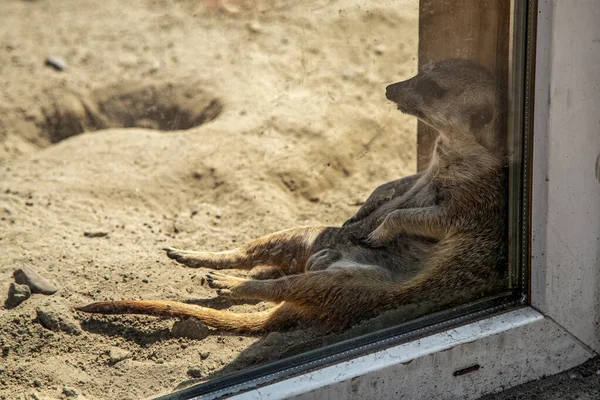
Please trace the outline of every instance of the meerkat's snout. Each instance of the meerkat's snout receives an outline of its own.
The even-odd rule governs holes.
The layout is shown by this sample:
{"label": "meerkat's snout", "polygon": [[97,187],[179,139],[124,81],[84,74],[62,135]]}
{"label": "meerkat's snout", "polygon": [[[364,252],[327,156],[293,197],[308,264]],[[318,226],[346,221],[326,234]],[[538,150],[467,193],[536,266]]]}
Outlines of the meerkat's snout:
{"label": "meerkat's snout", "polygon": [[414,106],[408,99],[406,92],[408,88],[408,84],[409,80],[388,85],[386,88],[386,98],[396,104],[398,109],[403,113],[414,114]]}
{"label": "meerkat's snout", "polygon": [[387,99],[396,103],[402,98],[402,89],[406,82],[407,81],[401,81],[403,82],[399,82],[391,84],[386,87],[386,97]]}
{"label": "meerkat's snout", "polygon": [[411,115],[423,120],[425,116],[422,107],[422,100],[415,88],[415,79],[419,76],[417,76],[410,79],[392,84],[391,84],[386,87],[386,98],[396,104],[398,110],[405,114]]}

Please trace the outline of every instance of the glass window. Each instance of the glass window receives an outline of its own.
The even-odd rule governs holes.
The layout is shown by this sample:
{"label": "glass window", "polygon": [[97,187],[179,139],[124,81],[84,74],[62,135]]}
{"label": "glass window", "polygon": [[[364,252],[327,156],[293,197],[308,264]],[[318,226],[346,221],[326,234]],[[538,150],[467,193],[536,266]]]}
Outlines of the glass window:
{"label": "glass window", "polygon": [[32,393],[50,397],[83,395],[92,398],[136,398],[181,392],[183,397],[270,377],[311,368],[526,302],[526,219],[529,85],[527,2],[462,0],[338,1],[145,0],[88,4],[69,0],[57,3],[1,2],[4,23],[0,30],[0,108],[5,116],[0,124],[1,270],[10,285],[0,328],[4,374],[0,394],[10,398]]}

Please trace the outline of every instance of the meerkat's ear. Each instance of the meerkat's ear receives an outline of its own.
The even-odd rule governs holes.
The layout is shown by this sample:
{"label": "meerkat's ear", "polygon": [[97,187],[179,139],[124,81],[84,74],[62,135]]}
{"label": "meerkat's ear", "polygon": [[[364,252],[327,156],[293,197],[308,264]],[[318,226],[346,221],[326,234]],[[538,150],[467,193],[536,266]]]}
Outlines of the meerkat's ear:
{"label": "meerkat's ear", "polygon": [[477,109],[471,113],[470,118],[471,131],[472,131],[475,137],[476,141],[486,148],[495,152],[504,152],[503,148],[505,144],[501,136],[498,131],[498,127],[491,129],[482,129],[494,120],[494,111],[493,106],[489,105]]}

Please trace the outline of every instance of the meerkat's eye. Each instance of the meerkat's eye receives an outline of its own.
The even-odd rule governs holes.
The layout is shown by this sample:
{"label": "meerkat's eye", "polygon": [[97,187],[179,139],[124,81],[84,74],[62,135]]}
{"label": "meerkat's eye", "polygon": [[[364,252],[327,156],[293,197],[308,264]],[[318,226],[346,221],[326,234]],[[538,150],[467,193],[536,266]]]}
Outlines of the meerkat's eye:
{"label": "meerkat's eye", "polygon": [[446,90],[440,87],[436,82],[428,78],[424,78],[419,80],[416,84],[416,90],[422,97],[426,104],[433,100],[441,98],[445,94]]}
{"label": "meerkat's eye", "polygon": [[491,107],[487,106],[477,110],[473,113],[472,113],[470,118],[471,128],[475,130],[479,129],[488,124],[492,121],[494,113]]}

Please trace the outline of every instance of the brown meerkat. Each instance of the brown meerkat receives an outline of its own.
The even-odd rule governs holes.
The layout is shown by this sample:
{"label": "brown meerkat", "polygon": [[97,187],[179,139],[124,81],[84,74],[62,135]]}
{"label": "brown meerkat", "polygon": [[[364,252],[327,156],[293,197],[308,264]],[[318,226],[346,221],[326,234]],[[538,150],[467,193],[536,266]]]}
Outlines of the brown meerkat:
{"label": "brown meerkat", "polygon": [[[142,314],[177,317],[195,317],[214,328],[243,332],[255,332],[284,329],[301,322],[311,321],[330,328],[344,328],[386,310],[413,303],[431,301],[446,306],[492,294],[504,287],[507,262],[504,133],[500,131],[500,105],[496,85],[491,73],[476,63],[467,60],[451,59],[427,65],[416,77],[387,86],[386,97],[395,103],[401,112],[412,115],[436,129],[439,134],[428,168],[423,172],[379,186],[354,216],[341,227],[314,226],[293,228],[261,237],[233,250],[218,252],[201,252],[166,248],[167,256],[188,267],[213,269],[205,277],[207,284],[221,295],[237,298],[264,300],[281,304],[262,312],[236,313],[172,301],[132,300],[94,303],[77,309],[84,312],[110,314]],[[277,267],[281,277],[274,279],[247,279],[224,274],[219,270],[232,269],[249,270],[256,266]]]}

